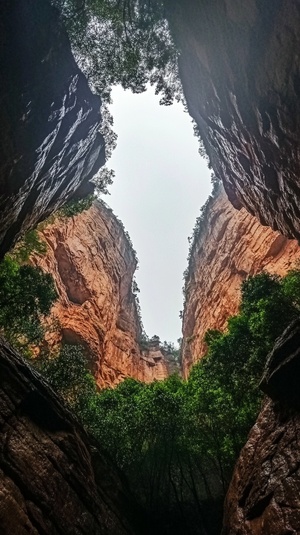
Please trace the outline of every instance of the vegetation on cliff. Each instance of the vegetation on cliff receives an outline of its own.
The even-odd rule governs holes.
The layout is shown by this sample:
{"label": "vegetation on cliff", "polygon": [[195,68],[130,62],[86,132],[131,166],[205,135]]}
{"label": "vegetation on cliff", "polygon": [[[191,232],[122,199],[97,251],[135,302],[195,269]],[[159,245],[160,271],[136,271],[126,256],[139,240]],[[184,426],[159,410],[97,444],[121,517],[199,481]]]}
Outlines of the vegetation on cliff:
{"label": "vegetation on cliff", "polygon": [[[282,278],[263,273],[245,281],[242,287],[242,300],[239,315],[229,318],[227,332],[209,331],[206,336],[208,348],[207,354],[192,370],[188,380],[184,381],[174,375],[164,381],[144,384],[132,379],[127,380],[113,390],[98,390],[89,366],[88,356],[83,347],[63,345],[58,354],[47,354],[44,349],[33,362],[47,378],[84,425],[95,437],[128,477],[132,487],[148,512],[166,532],[217,533],[222,500],[227,489],[235,462],[258,412],[262,397],[257,387],[267,355],[276,339],[293,319],[299,316],[300,304],[300,270],[295,269]],[[40,322],[42,316],[48,313],[55,294],[50,277],[44,280],[39,270],[32,271],[11,255],[0,265],[1,291],[0,299],[1,303],[0,325],[3,333],[28,356],[31,343],[38,344],[42,333]],[[23,239],[26,254],[36,247],[40,251],[41,245],[34,235]],[[147,344],[161,344],[158,337],[142,340]],[[132,290],[139,293],[135,283]],[[169,351],[169,345],[165,343],[165,350]]]}
{"label": "vegetation on cliff", "polygon": [[[189,274],[192,270],[193,256],[196,248],[200,241],[201,237],[205,231],[207,224],[207,217],[209,213],[212,203],[218,195],[221,187],[222,187],[221,181],[216,177],[212,175],[211,179],[213,186],[212,191],[204,205],[201,207],[199,216],[197,218],[193,229],[192,234],[188,239],[189,244],[189,248],[187,260],[187,267],[183,274],[184,284],[182,290],[186,299],[187,285]],[[199,137],[200,144],[201,146],[201,141]],[[182,311],[180,315],[182,318]]]}
{"label": "vegetation on cliff", "polygon": [[52,277],[48,274],[44,274],[41,269],[26,265],[21,265],[11,257],[7,256],[0,265],[0,331],[14,346],[28,353],[30,344],[36,344],[42,340],[43,334],[43,330],[41,322],[41,318],[49,313],[52,304],[57,296]]}

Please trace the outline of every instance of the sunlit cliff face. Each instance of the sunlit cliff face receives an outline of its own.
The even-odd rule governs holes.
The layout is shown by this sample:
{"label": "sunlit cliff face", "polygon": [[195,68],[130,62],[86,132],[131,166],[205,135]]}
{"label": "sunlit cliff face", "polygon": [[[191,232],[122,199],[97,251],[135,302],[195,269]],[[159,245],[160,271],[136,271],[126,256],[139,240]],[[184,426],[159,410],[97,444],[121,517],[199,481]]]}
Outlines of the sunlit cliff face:
{"label": "sunlit cliff face", "polygon": [[186,297],[183,321],[183,364],[184,374],[187,375],[191,365],[204,355],[206,348],[204,341],[204,335],[208,329],[225,329],[229,317],[236,314],[239,308],[241,283],[250,275],[254,275],[264,270],[274,274],[283,275],[300,259],[300,247],[296,240],[289,240],[268,227],[263,227],[256,218],[252,216],[243,208],[239,211],[232,207],[222,187],[219,187],[215,197],[210,201],[201,226],[202,230],[193,247],[187,276],[186,289]]}
{"label": "sunlit cliff face", "polygon": [[52,317],[47,320],[49,325],[46,337],[51,348],[62,340],[71,344],[80,343],[86,348],[92,370],[100,387],[115,385],[126,377],[131,377],[148,382],[157,379],[164,379],[168,374],[166,361],[160,350],[141,350],[139,343],[142,332],[141,321],[132,289],[133,285],[133,277],[137,262],[135,254],[124,232],[123,226],[103,203],[96,203],[89,210],[70,218],[59,218],[41,230],[41,238],[47,242],[47,252],[45,256],[34,255],[32,262],[53,275],[60,298],[52,310]]}

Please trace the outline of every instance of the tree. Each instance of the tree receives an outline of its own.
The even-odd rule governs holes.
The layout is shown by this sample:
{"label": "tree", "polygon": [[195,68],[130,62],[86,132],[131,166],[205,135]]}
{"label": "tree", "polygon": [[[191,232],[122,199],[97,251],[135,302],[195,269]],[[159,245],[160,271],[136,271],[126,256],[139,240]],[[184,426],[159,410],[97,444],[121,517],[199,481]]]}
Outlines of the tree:
{"label": "tree", "polygon": [[53,0],[54,4],[59,8],[67,27],[77,59],[93,86],[101,95],[104,101],[109,101],[112,86],[118,84],[137,93],[145,91],[147,84],[155,85],[157,94],[162,94],[161,103],[169,105],[174,99],[181,100],[182,96],[181,85],[179,81],[177,65],[177,51],[171,38],[166,19],[163,2],[156,0],[84,0],[80,3],[76,0]]}
{"label": "tree", "polygon": [[27,347],[29,343],[36,343],[42,339],[43,331],[41,324],[41,317],[48,314],[53,303],[57,296],[53,280],[51,275],[43,273],[40,268],[27,265],[19,265],[12,257],[7,256],[0,265],[0,327],[5,337],[15,345],[19,347]]}
{"label": "tree", "polygon": [[86,427],[92,424],[93,420],[92,409],[94,398],[97,390],[95,380],[91,373],[88,369],[83,347],[79,345],[75,345],[63,344],[58,355],[43,355],[38,364],[41,371],[46,377],[55,389],[64,399],[70,408],[74,410],[81,421],[85,423]]}

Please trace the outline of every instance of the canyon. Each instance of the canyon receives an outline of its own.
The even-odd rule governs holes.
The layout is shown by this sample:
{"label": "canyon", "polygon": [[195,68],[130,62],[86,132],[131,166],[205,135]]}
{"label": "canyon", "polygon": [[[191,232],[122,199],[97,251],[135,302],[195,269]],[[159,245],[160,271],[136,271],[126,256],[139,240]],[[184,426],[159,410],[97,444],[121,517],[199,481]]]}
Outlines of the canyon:
{"label": "canyon", "polygon": [[52,352],[62,342],[73,344],[80,344],[85,348],[90,367],[99,387],[109,387],[117,384],[128,376],[146,382],[150,382],[156,379],[161,380],[168,376],[168,366],[172,359],[170,354],[169,359],[157,342],[142,344],[143,330],[137,301],[133,291],[133,279],[137,264],[137,257],[122,224],[104,202],[95,201],[91,208],[71,217],[57,216],[53,221],[43,225],[39,233],[40,237],[47,246],[47,254],[31,256],[31,263],[53,276],[59,297],[52,309],[50,317],[46,319],[46,344]]}
{"label": "canyon", "polygon": [[207,330],[214,329],[224,331],[229,317],[237,314],[239,308],[241,283],[248,277],[264,271],[281,276],[285,275],[287,271],[296,266],[300,259],[300,247],[296,240],[290,240],[269,227],[262,226],[256,218],[248,213],[244,208],[236,210],[229,201],[221,183],[219,183],[204,209],[198,232],[192,244],[185,285],[185,302],[183,316],[183,328],[182,359],[183,375],[187,377],[191,366],[205,354],[206,348],[204,337]]}
{"label": "canyon", "polygon": [[[184,373],[205,349],[202,334],[209,327],[225,328],[227,316],[237,310],[239,283],[248,275],[264,269],[283,275],[299,256],[297,241],[300,237],[299,188],[299,43],[300,11],[296,0],[276,0],[270,3],[253,0],[223,0],[175,2],[166,0],[166,10],[179,52],[179,67],[188,109],[197,124],[215,174],[222,180],[226,194],[219,188],[218,195],[210,199],[199,238],[192,250],[184,315]],[[69,41],[57,12],[46,0],[3,0],[0,28],[0,71],[5,74],[1,83],[0,256],[4,255],[27,229],[49,216],[72,197],[81,197],[94,190],[90,180],[105,162],[104,140],[100,132],[100,98],[93,94],[73,58]],[[142,513],[132,497],[126,483],[109,458],[62,405],[47,383],[20,358],[4,341],[0,339],[1,481],[0,525],[3,533],[140,534],[146,532]],[[164,377],[168,373],[164,355],[154,346],[142,351],[139,344],[141,329],[131,285],[136,259],[122,228],[115,221],[108,207],[95,205],[89,211],[60,223],[51,223],[41,231],[49,249],[44,258],[35,256],[33,262],[54,275],[61,297],[53,312],[61,327],[56,331],[49,326],[46,343],[53,348],[60,341],[84,344],[99,386],[113,386],[129,375],[147,381]],[[300,340],[298,323],[287,329],[270,354],[261,386],[267,397],[262,410],[237,463],[225,503],[223,535],[290,535],[299,533],[299,422],[298,359]],[[96,268],[91,275],[87,275],[87,262]],[[200,296],[197,289],[205,285],[205,293]]]}

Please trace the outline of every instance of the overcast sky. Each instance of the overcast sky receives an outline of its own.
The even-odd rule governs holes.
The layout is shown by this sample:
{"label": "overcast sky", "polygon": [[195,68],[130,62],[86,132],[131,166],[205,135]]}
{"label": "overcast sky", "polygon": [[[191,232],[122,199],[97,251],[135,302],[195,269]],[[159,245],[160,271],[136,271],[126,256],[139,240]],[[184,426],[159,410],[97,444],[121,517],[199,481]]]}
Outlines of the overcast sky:
{"label": "overcast sky", "polygon": [[117,87],[113,91],[113,104],[110,108],[114,118],[114,129],[118,135],[118,144],[108,165],[116,171],[115,183],[109,188],[111,195],[103,198],[122,221],[130,235],[139,259],[139,270],[135,273],[140,292],[139,296],[145,330],[149,336],[156,334],[163,340],[175,342],[181,335],[181,322],[178,312],[183,308],[182,301],[183,272],[187,267],[188,240],[201,207],[211,191],[210,174],[205,162],[198,153],[198,140],[194,137],[191,121],[188,114],[184,112],[182,105],[176,104],[169,107],[161,106],[151,87],[146,93],[137,95]]}

